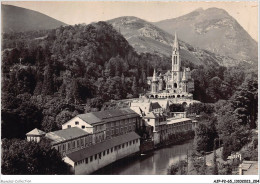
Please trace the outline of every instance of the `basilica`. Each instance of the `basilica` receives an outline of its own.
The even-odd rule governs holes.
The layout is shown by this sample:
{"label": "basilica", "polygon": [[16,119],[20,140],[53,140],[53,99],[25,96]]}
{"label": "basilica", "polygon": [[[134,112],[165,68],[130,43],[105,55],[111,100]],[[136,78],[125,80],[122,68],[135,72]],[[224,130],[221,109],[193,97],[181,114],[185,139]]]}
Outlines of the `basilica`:
{"label": "basilica", "polygon": [[180,48],[177,37],[177,35],[175,32],[175,37],[173,46],[172,57],[172,69],[163,74],[163,73],[158,74],[154,68],[154,71],[153,76],[147,78],[147,82],[150,87],[150,91],[145,95],[149,98],[186,98],[193,99],[193,96],[191,92],[194,90],[194,82],[192,78],[191,77],[191,73],[190,68],[183,68],[183,70],[182,71],[180,53]]}

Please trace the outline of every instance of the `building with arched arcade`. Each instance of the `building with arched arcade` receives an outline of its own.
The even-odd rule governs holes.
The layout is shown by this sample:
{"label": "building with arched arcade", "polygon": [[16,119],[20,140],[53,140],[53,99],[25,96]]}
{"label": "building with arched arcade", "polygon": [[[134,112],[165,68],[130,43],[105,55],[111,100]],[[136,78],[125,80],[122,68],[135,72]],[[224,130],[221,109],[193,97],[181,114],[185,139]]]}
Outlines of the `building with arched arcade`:
{"label": "building with arched arcade", "polygon": [[172,69],[163,74],[161,73],[158,75],[155,68],[154,71],[153,76],[147,78],[147,82],[150,87],[150,92],[147,93],[147,97],[150,98],[163,98],[161,99],[170,98],[184,98],[193,99],[193,96],[191,92],[194,90],[194,82],[192,78],[191,77],[191,73],[190,68],[183,68],[183,71],[181,67],[180,49],[176,33],[175,32],[175,37],[173,46],[172,59]]}

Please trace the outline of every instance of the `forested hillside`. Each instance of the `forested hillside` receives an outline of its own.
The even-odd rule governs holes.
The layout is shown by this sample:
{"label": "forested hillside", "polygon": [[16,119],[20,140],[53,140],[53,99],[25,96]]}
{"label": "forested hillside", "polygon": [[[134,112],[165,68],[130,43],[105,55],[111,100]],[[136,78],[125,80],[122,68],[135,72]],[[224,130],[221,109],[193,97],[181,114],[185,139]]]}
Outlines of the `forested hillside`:
{"label": "forested hillside", "polygon": [[60,128],[63,123],[76,114],[96,109],[100,110],[104,102],[114,99],[119,99],[137,97],[139,93],[145,89],[146,76],[152,74],[153,64],[160,63],[162,69],[166,69],[169,63],[169,59],[149,54],[144,54],[138,55],[128,43],[125,38],[109,25],[103,22],[89,25],[81,25],[62,27],[54,30],[8,34],[3,34],[2,69],[3,74],[2,97],[2,137],[6,137],[10,138],[15,137],[20,138],[24,137],[26,132],[36,127],[49,131]]}
{"label": "forested hillside", "polygon": [[[3,34],[2,61],[2,138],[23,138],[27,132],[36,127],[41,129],[47,132],[61,128],[62,124],[77,114],[101,109],[104,103],[113,100],[128,98],[138,97],[139,94],[147,91],[146,77],[152,75],[153,69],[156,66],[159,72],[166,70],[171,68],[171,59],[153,54],[146,53],[137,54],[124,37],[119,33],[110,25],[104,22],[98,22],[98,23],[87,25],[68,26],[46,31],[39,31],[7,34]],[[245,75],[243,67],[226,68],[218,65],[210,66],[195,66],[190,63],[183,63],[183,66],[191,67],[192,71],[192,75],[195,81],[195,87],[194,98],[206,102],[215,102],[220,99],[228,99],[234,92],[239,85],[244,81]]]}

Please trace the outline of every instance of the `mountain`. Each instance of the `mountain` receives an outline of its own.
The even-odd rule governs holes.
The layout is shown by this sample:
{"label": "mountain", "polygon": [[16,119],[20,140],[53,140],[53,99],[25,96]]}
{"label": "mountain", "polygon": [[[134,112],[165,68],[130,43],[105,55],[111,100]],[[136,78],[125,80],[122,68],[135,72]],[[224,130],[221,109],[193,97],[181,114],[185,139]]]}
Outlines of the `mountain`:
{"label": "mountain", "polygon": [[153,24],[167,32],[174,35],[175,30],[178,34],[180,39],[196,47],[210,51],[220,55],[233,58],[237,60],[245,61],[251,63],[257,63],[258,54],[257,49],[257,42],[251,38],[251,37],[236,20],[225,11],[226,10],[215,8],[211,8],[204,10],[202,9],[198,9],[190,13],[177,18],[170,19],[164,20],[158,22],[154,22]]}
{"label": "mountain", "polygon": [[60,26],[66,25],[66,24],[62,22],[43,14],[36,11],[31,10],[14,6],[10,5],[3,5],[3,3],[1,8],[2,14],[2,32],[17,32],[32,31],[50,29],[56,28]]}
{"label": "mountain", "polygon": [[[172,50],[172,46],[174,37],[170,34],[161,29],[154,25],[142,19],[135,17],[129,16],[121,17],[106,21],[109,23],[125,37],[132,47],[139,53],[155,53],[159,55],[163,55],[171,58]],[[227,57],[215,54],[209,51],[201,49],[195,48],[179,39],[181,50],[181,55],[182,61],[187,62],[193,63],[195,65],[216,65],[218,64],[228,66],[233,65],[235,61],[231,57]]]}

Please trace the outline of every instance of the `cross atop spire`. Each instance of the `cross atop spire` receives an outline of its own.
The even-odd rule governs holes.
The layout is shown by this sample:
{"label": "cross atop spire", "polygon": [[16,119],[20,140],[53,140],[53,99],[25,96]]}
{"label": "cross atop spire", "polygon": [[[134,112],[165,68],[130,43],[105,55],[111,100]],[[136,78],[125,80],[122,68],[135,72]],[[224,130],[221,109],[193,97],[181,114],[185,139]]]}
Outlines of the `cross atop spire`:
{"label": "cross atop spire", "polygon": [[176,50],[174,49],[179,50],[179,47],[178,40],[176,32],[175,31],[175,36],[173,48],[174,50]]}

